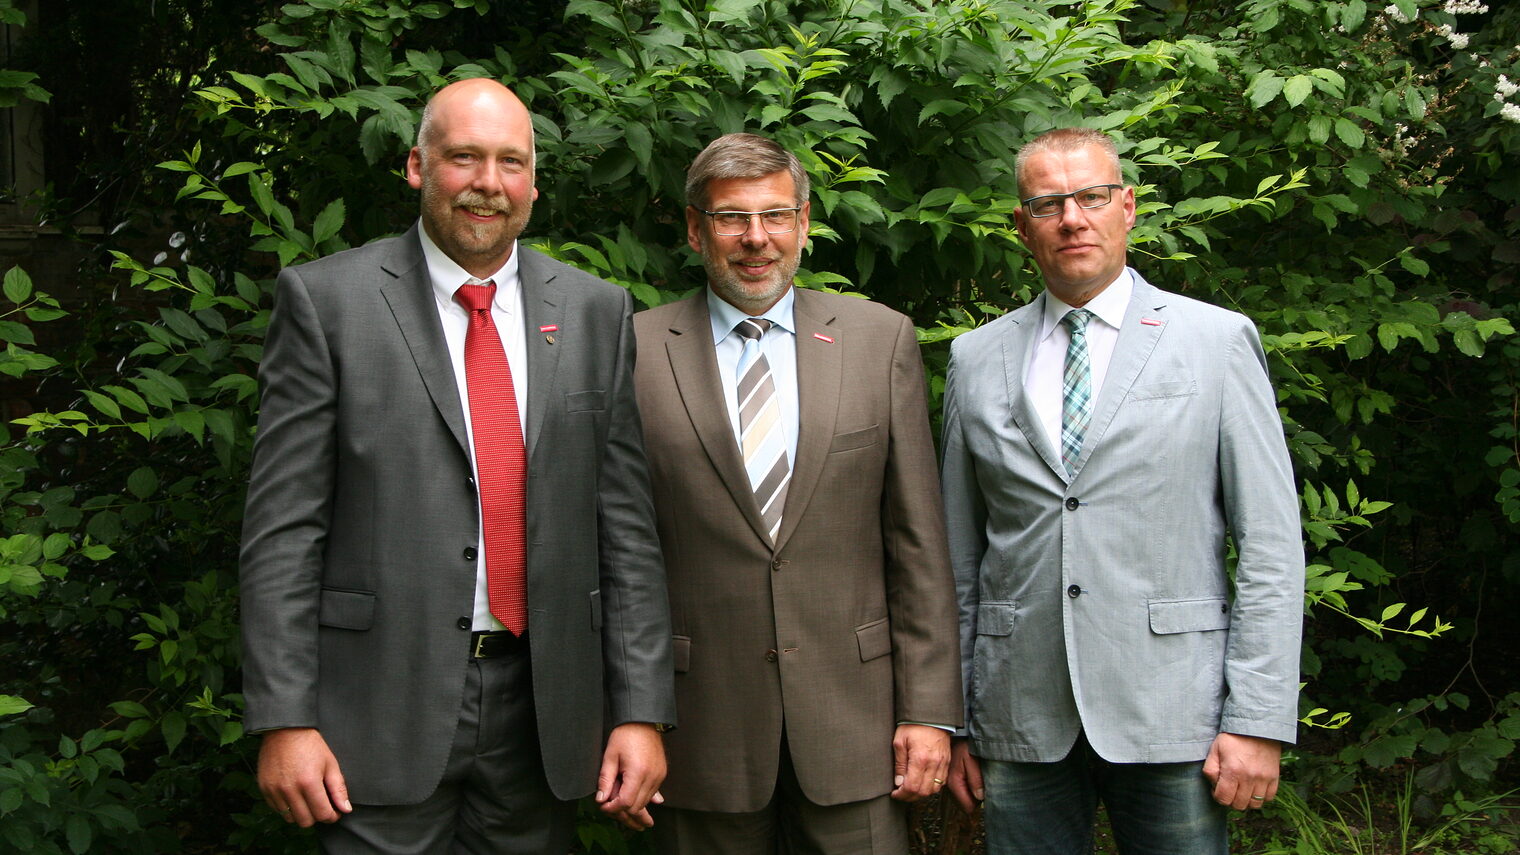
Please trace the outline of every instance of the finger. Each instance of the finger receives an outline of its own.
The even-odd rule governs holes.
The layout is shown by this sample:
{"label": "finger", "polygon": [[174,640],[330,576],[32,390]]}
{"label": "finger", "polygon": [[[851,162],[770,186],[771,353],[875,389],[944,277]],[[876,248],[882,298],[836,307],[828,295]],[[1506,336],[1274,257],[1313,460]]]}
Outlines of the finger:
{"label": "finger", "polygon": [[333,762],[324,777],[326,793],[331,804],[340,812],[344,814],[352,812],[353,808],[348,793],[345,780],[337,764]]}
{"label": "finger", "polygon": [[595,801],[600,804],[606,803],[609,799],[613,798],[616,790],[618,767],[617,758],[610,753],[604,755],[597,779]]}
{"label": "finger", "polygon": [[653,826],[653,819],[647,809],[641,809],[637,811],[631,811],[619,816],[619,821],[628,828],[637,831],[645,830]]}
{"label": "finger", "polygon": [[309,827],[312,821],[327,823],[335,822],[339,816],[329,799],[325,784],[320,778],[302,787],[299,797],[293,805],[298,821],[304,807],[309,819],[302,827]]}
{"label": "finger", "polygon": [[975,804],[967,778],[961,774],[952,773],[947,783],[949,790],[957,803],[968,815],[975,811]]}
{"label": "finger", "polygon": [[1264,798],[1264,802],[1271,802],[1275,800],[1277,796],[1279,787],[1279,779],[1274,778],[1269,783]]}
{"label": "finger", "polygon": [[908,771],[908,749],[906,737],[900,731],[893,741],[894,763],[894,787],[901,788],[904,784]]}
{"label": "finger", "polygon": [[1209,782],[1217,787],[1219,783],[1220,761],[1217,740],[1210,748],[1202,769],[1202,773]]}

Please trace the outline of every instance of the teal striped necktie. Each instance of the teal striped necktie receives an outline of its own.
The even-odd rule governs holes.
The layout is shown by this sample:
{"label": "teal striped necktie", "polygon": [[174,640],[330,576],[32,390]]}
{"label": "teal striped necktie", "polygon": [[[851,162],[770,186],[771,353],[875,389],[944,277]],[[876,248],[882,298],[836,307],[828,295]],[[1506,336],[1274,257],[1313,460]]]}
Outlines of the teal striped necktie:
{"label": "teal striped necktie", "polygon": [[1062,460],[1069,475],[1074,473],[1093,411],[1093,397],[1090,359],[1085,334],[1088,323],[1094,313],[1084,309],[1075,309],[1062,316],[1061,323],[1069,330],[1070,338],[1064,365],[1061,446]]}

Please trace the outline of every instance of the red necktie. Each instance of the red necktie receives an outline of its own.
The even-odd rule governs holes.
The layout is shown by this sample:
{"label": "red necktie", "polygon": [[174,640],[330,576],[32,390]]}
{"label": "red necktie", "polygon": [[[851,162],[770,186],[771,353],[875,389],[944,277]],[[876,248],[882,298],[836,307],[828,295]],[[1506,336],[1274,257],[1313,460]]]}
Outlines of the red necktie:
{"label": "red necktie", "polygon": [[490,282],[464,285],[459,288],[454,297],[470,314],[464,352],[466,378],[480,502],[490,612],[512,632],[521,636],[527,629],[525,578],[526,550],[525,519],[526,455],[520,419],[510,368],[490,310],[497,286]]}

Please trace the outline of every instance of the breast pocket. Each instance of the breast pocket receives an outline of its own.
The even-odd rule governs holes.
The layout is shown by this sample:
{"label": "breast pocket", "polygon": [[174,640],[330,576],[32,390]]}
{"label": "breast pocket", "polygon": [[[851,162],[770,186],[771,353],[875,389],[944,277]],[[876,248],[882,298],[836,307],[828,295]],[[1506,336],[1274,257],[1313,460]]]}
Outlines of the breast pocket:
{"label": "breast pocket", "polygon": [[587,390],[583,391],[566,393],[565,400],[565,409],[567,413],[586,412],[593,412],[605,410],[604,395],[603,390]]}
{"label": "breast pocket", "polygon": [[1190,397],[1197,394],[1197,384],[1195,379],[1184,379],[1163,381],[1136,385],[1131,388],[1129,396],[1129,401],[1160,401],[1164,400]]}
{"label": "breast pocket", "polygon": [[833,437],[829,450],[830,454],[872,446],[878,442],[879,424],[863,429],[837,434]]}

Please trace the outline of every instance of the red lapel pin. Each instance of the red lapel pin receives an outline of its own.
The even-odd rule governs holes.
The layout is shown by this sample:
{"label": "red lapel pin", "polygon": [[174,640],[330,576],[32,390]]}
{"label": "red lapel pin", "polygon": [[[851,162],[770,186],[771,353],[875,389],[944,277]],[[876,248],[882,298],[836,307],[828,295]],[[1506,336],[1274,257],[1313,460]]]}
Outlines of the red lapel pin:
{"label": "red lapel pin", "polygon": [[835,339],[825,335],[818,333],[814,333],[813,336],[814,338],[819,340],[830,344],[835,343]]}

